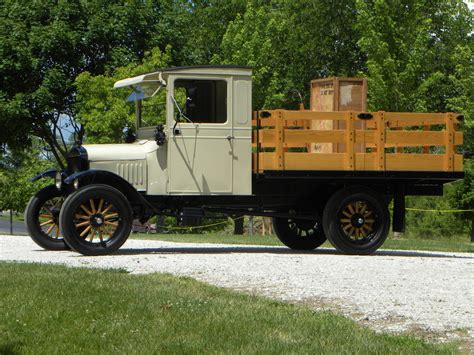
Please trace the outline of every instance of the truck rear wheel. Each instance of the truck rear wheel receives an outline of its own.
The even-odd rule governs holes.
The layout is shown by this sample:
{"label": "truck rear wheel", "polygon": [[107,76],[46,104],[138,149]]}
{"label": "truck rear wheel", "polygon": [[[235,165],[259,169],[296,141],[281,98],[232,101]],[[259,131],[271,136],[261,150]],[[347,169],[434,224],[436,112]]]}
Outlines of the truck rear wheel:
{"label": "truck rear wheel", "polygon": [[326,240],[321,221],[319,219],[313,220],[273,217],[273,226],[277,236],[282,243],[292,249],[299,250],[312,250],[322,245]]}
{"label": "truck rear wheel", "polygon": [[328,239],[335,248],[340,251],[347,254],[357,254],[366,255],[375,252],[378,248],[382,246],[388,235],[390,224],[390,217],[387,205],[382,197],[374,191],[361,187],[354,187],[341,190],[333,195],[329,200],[325,208],[323,215],[323,225]]}
{"label": "truck rear wheel", "polygon": [[61,193],[53,184],[38,191],[30,200],[25,210],[25,222],[29,235],[36,244],[47,250],[69,250],[60,232],[59,223],[59,214],[63,201],[63,197]]}
{"label": "truck rear wheel", "polygon": [[112,253],[121,247],[127,239],[131,231],[133,218],[131,208],[128,201],[122,193],[116,189],[107,185],[97,184],[93,184],[82,188],[70,195],[65,201],[60,213],[60,217],[61,227],[65,241],[72,249],[84,255],[104,255]]}

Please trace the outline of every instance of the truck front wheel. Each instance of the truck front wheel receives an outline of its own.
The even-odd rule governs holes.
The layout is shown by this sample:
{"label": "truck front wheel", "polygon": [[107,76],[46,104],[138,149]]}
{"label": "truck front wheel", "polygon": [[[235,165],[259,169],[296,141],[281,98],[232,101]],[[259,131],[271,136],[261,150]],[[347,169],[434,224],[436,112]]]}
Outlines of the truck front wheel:
{"label": "truck front wheel", "polygon": [[319,219],[313,220],[273,217],[273,226],[277,236],[282,243],[292,249],[299,250],[312,250],[322,245],[326,240],[322,224]]}
{"label": "truck front wheel", "polygon": [[83,187],[69,196],[65,201],[60,213],[60,223],[64,238],[67,244],[74,250],[84,255],[104,255],[112,253],[121,247],[127,239],[131,231],[133,218],[132,211],[128,201],[122,193],[116,189],[107,185],[95,184]]}
{"label": "truck front wheel", "polygon": [[390,224],[390,217],[387,205],[382,197],[374,191],[361,187],[352,187],[340,191],[334,194],[329,200],[325,208],[323,215],[323,225],[328,239],[335,248],[340,251],[347,254],[359,254],[366,255],[375,252],[378,248],[382,246],[388,235]]}

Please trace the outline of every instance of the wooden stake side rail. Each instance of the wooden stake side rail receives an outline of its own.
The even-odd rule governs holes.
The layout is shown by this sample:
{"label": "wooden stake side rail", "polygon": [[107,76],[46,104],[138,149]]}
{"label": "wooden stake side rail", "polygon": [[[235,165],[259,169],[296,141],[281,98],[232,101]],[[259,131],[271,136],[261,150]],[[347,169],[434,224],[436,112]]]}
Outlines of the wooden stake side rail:
{"label": "wooden stake side rail", "polygon": [[[339,170],[372,171],[431,171],[456,172],[463,171],[463,158],[461,154],[456,154],[456,146],[463,144],[463,133],[457,130],[461,117],[452,113],[415,113],[377,112],[370,113],[356,112],[325,112],[274,110],[265,112],[265,118],[259,117],[255,112],[252,122],[254,127],[252,144],[257,152],[253,154],[253,171],[260,172],[267,170]],[[324,120],[345,121],[345,129],[336,130],[310,130],[312,120]],[[322,143],[344,144],[344,151],[335,153],[320,153],[308,152],[309,144]],[[356,129],[358,120],[365,122],[364,129]],[[361,149],[355,150],[355,145]]]}

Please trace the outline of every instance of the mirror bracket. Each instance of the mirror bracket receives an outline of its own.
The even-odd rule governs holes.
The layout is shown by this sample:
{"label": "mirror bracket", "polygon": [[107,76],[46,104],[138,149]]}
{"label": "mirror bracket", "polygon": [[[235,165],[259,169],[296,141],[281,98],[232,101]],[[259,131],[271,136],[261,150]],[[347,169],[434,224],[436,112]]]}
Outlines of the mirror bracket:
{"label": "mirror bracket", "polygon": [[155,140],[157,145],[160,146],[164,145],[166,141],[166,135],[164,131],[164,126],[161,124],[160,124],[156,126],[154,134]]}

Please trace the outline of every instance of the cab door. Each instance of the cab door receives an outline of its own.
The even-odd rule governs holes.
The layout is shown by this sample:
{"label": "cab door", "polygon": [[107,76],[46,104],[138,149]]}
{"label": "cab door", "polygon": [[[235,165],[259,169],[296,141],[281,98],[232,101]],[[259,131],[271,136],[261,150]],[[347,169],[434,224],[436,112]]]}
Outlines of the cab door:
{"label": "cab door", "polygon": [[224,195],[233,193],[233,164],[234,154],[233,143],[234,137],[233,130],[231,100],[232,90],[230,77],[185,76],[168,79],[168,125],[168,194]]}

